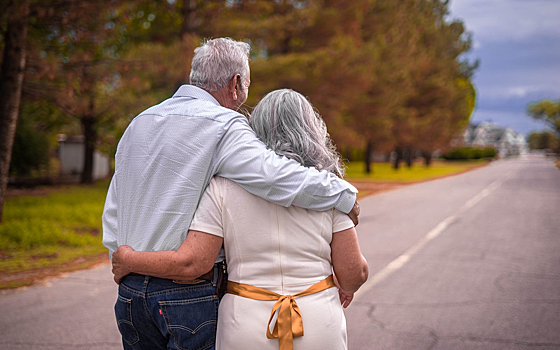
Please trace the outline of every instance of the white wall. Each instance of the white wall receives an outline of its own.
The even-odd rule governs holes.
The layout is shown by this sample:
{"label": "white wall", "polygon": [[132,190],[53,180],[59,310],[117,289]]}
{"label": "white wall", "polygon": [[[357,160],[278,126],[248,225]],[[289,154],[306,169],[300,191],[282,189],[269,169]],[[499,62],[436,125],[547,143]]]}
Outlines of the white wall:
{"label": "white wall", "polygon": [[[61,164],[61,174],[65,176],[72,175],[78,175],[82,173],[84,165],[84,144],[80,142],[69,142],[61,141],[59,144],[59,156]],[[97,151],[94,152],[93,167],[93,180],[104,178],[110,175],[110,161],[107,156]]]}

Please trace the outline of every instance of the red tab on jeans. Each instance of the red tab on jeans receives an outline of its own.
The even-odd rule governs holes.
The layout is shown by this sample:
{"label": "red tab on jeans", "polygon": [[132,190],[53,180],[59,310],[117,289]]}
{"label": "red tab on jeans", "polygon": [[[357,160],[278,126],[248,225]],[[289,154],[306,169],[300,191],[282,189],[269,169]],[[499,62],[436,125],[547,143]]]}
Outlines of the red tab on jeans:
{"label": "red tab on jeans", "polygon": [[162,315],[163,315],[161,308],[160,310],[159,308],[159,314]]}

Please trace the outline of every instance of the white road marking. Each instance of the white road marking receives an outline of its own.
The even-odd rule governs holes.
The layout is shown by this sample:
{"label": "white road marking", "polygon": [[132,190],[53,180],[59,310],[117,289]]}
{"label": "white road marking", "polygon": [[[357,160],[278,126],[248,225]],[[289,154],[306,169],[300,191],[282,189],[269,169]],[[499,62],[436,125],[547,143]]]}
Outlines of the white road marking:
{"label": "white road marking", "polygon": [[367,282],[355,293],[354,300],[357,300],[373,287],[390,275],[400,269],[410,260],[412,256],[427,244],[431,240],[437,237],[442,233],[462,214],[473,207],[495,190],[508,178],[511,170],[502,177],[493,182],[469,200],[454,214],[448,217],[442,221],[411,247],[402,254],[389,263],[374,275],[369,277]]}

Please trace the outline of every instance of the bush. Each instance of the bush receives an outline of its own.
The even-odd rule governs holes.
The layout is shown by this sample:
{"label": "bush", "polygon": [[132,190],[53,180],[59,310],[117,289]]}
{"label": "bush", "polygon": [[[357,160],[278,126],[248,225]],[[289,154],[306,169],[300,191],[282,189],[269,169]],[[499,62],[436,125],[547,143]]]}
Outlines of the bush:
{"label": "bush", "polygon": [[490,159],[495,158],[497,153],[493,147],[487,147],[483,149],[472,147],[466,146],[461,147],[457,147],[450,150],[443,155],[443,158],[447,160],[464,160],[477,159],[488,158]]}
{"label": "bush", "polygon": [[37,130],[29,123],[22,118],[19,118],[13,145],[11,162],[10,167],[10,174],[14,176],[26,177],[49,167],[49,141],[47,135]]}
{"label": "bush", "polygon": [[482,150],[482,157],[485,158],[493,159],[494,158],[497,156],[497,153],[494,147],[487,147],[483,149]]}

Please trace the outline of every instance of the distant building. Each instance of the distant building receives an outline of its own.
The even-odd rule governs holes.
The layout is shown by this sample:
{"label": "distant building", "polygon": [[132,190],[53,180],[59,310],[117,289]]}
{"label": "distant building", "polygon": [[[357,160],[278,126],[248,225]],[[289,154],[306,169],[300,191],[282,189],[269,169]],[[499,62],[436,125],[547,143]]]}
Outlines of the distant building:
{"label": "distant building", "polygon": [[465,131],[463,135],[463,141],[466,146],[480,147],[481,148],[491,146],[495,148],[497,153],[501,157],[512,155],[517,155],[527,153],[528,149],[527,142],[524,135],[515,133],[512,128],[505,128],[498,125],[486,122],[475,124],[470,124]]}
{"label": "distant building", "polygon": [[[82,172],[84,167],[84,158],[85,148],[84,141],[85,139],[83,135],[73,136],[69,136],[62,134],[57,136],[59,143],[58,156],[60,160],[61,168],[61,176],[69,180],[79,181]],[[93,168],[93,179],[96,180],[108,177],[111,170],[109,157],[97,151],[94,151]]]}

